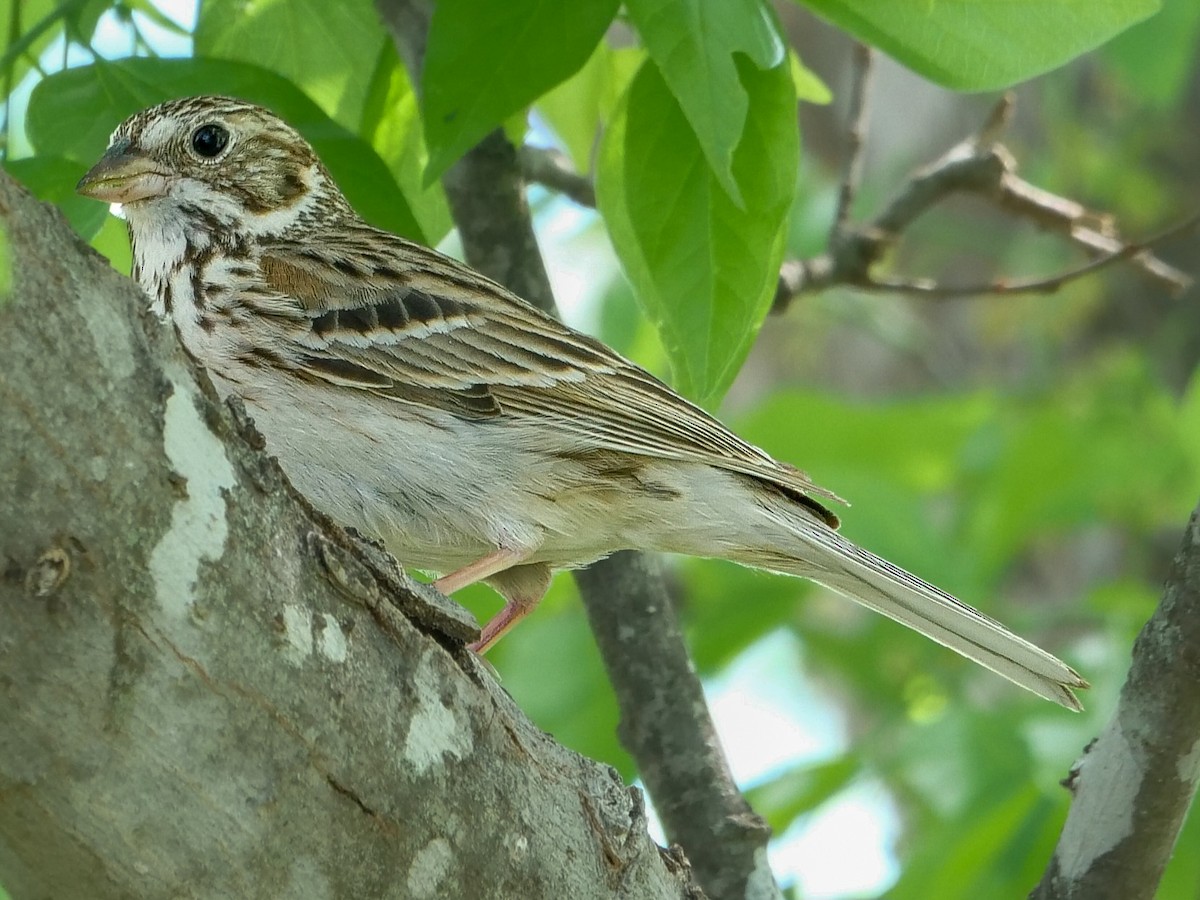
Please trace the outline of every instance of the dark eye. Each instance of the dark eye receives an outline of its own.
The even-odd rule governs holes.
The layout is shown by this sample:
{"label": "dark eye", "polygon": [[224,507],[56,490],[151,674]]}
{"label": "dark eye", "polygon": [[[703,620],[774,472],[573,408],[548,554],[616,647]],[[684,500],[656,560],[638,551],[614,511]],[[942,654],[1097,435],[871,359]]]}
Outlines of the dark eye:
{"label": "dark eye", "polygon": [[196,153],[205,158],[215,158],[226,146],[229,139],[229,132],[219,124],[205,124],[197,129],[192,136],[192,146]]}

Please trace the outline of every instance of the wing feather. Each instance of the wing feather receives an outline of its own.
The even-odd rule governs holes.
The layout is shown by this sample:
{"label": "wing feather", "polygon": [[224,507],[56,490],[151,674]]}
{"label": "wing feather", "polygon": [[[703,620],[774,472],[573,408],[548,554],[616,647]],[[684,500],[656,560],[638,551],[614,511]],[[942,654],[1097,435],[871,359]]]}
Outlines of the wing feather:
{"label": "wing feather", "polygon": [[[297,313],[289,321],[295,360],[305,373],[349,389],[357,389],[467,417],[489,418],[501,415],[535,418],[598,449],[665,459],[703,463],[763,480],[790,492],[839,500],[800,470],[778,461],[740,438],[699,407],[682,398],[662,382],[597,341],[569,328],[459,263],[381,231],[369,247],[349,246],[335,234],[312,242],[323,250],[299,253],[284,243],[266,247],[261,262],[263,303],[277,306],[282,298],[291,297]],[[337,268],[334,260],[353,260],[353,279]]]}

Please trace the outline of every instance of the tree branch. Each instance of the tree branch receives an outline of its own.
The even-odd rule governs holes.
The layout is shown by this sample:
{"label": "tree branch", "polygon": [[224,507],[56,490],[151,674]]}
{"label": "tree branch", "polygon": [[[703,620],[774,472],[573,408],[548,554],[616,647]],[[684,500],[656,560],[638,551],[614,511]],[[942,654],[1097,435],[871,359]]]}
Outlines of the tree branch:
{"label": "tree branch", "polygon": [[[101,900],[134,897],[476,897],[482,889],[512,897],[695,898],[687,872],[649,841],[641,801],[603,767],[555,745],[528,721],[454,637],[470,624],[437,611],[436,598],[395,572],[381,574],[362,562],[360,550],[305,511],[246,420],[217,398],[168,328],[148,314],[146,297],[78,241],[63,219],[0,172],[0,222],[13,268],[12,288],[0,300],[0,638],[0,878],[12,897]],[[389,603],[392,591],[402,593],[413,620]]]}
{"label": "tree branch", "polygon": [[[667,599],[666,589],[659,569],[635,553],[620,553],[576,575],[603,662],[616,688],[622,715],[621,739],[642,771],[669,838],[683,847],[706,894],[714,900],[747,896],[752,884],[764,900],[779,894],[765,857],[770,830],[742,799],[725,763],[703,693]],[[552,293],[536,243],[523,188],[523,171],[547,182],[564,183],[563,164],[546,151],[526,150],[518,155],[501,131],[495,131],[458,162],[446,176],[445,185],[469,264],[534,304],[556,315]],[[408,30],[430,20],[424,0],[376,0],[383,22],[389,27],[414,84],[418,83],[426,32],[416,34]],[[663,710],[663,698],[671,698],[672,716],[647,718],[644,709]],[[574,190],[575,195],[596,202],[591,190]],[[647,644],[656,648],[654,656],[643,655]],[[637,643],[628,639],[630,632],[639,635]]]}
{"label": "tree branch", "polygon": [[1075,766],[1066,784],[1075,794],[1059,843],[1040,884],[1029,896],[1037,900],[1150,900],[1154,895],[1200,781],[1200,607],[1200,505],[1191,515],[1158,606],[1134,644],[1132,665],[1112,720]]}
{"label": "tree branch", "polygon": [[[782,264],[772,311],[781,312],[798,296],[847,285],[863,291],[907,293],[940,298],[993,294],[1047,293],[1117,262],[1127,262],[1175,296],[1192,286],[1192,276],[1156,257],[1151,251],[1157,243],[1191,225],[1187,224],[1154,238],[1136,242],[1121,239],[1110,216],[1098,215],[1075,201],[1037,187],[1017,176],[1015,156],[997,140],[1011,118],[1014,100],[1008,94],[999,101],[978,133],[957,144],[938,160],[912,174],[888,204],[872,220],[856,227],[849,222],[849,211],[861,177],[862,149],[865,138],[869,65],[858,62],[852,95],[850,140],[828,250],[805,260],[787,260]],[[933,279],[875,276],[871,270],[917,219],[953,194],[974,193],[1008,213],[1061,236],[1095,257],[1088,263],[1048,277],[1020,279],[1004,278],[983,284],[945,285]],[[566,162],[551,151],[525,147],[520,154],[527,179],[564,193],[582,205],[595,206],[591,180],[565,170]]]}
{"label": "tree branch", "polygon": [[523,145],[518,151],[519,161],[524,178],[527,182],[542,185],[548,189],[564,195],[581,206],[595,209],[596,199],[594,186],[591,180],[576,173],[566,155],[555,149],[534,147],[530,145]]}
{"label": "tree branch", "polygon": [[640,775],[655,801],[656,811],[672,839],[686,848],[698,848],[703,854],[690,857],[698,880],[711,898],[748,897],[748,873],[759,879],[770,878],[764,853],[771,831],[737,789],[717,735],[709,719],[703,691],[686,648],[672,601],[665,589],[657,562],[641,554],[626,552],[616,556],[608,567],[593,566],[576,574],[581,587],[596,595],[623,594],[645,604],[636,622],[653,622],[654,628],[643,628],[622,617],[597,613],[596,605],[587,605],[591,627],[600,646],[622,648],[617,665],[612,664],[615,654],[605,653],[605,664],[622,712],[619,733],[622,744],[638,762]]}
{"label": "tree branch", "polygon": [[861,182],[865,157],[865,149],[870,113],[869,109],[870,85],[873,67],[873,52],[869,46],[855,42],[852,55],[853,69],[849,101],[847,143],[837,207],[830,233],[829,245],[834,248],[843,242],[850,227],[853,202]]}

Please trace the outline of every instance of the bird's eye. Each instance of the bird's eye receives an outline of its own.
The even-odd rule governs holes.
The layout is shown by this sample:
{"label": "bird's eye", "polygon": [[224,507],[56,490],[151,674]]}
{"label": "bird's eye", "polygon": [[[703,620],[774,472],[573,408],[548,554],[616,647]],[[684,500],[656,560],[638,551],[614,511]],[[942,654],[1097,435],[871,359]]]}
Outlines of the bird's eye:
{"label": "bird's eye", "polygon": [[209,158],[215,158],[228,145],[229,133],[225,128],[217,124],[210,123],[201,126],[192,135],[192,146],[196,153],[202,157]]}

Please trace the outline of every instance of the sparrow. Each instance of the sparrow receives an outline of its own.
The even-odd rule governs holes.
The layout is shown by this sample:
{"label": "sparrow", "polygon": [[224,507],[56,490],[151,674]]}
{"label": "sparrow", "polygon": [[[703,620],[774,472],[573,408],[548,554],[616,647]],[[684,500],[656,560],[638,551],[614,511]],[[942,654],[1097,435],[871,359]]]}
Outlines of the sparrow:
{"label": "sparrow", "polygon": [[839,499],[800,471],[747,442],[643,369],[448,256],[371,226],[356,214],[306,140],[265,108],[227,97],[201,96],[166,102],[137,113],[117,127],[103,156],[78,184],[80,194],[121,207],[131,239],[134,277],[223,396],[239,396],[294,486],[334,519],[378,539],[404,564],[441,575],[433,586],[447,594],[482,580],[506,599],[472,648],[483,653],[541,600],[555,571],[583,566],[628,548],[726,559],[815,581],[919,632],[1039,695],[1071,709],[1082,708],[1072,690],[1088,686],[1069,666],[949,594],[841,537],[827,502]]}

